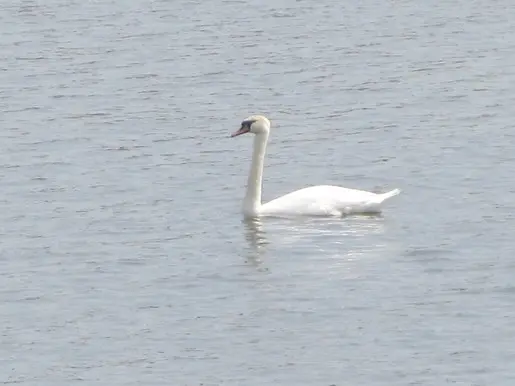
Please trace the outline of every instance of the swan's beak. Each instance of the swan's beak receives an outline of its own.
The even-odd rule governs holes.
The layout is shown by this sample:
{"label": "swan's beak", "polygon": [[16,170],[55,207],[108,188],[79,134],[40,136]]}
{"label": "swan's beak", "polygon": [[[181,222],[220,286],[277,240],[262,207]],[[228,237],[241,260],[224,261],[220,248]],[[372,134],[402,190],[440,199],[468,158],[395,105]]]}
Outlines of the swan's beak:
{"label": "swan's beak", "polygon": [[247,133],[251,130],[250,129],[249,127],[244,127],[242,126],[241,128],[232,134],[231,133],[231,138],[234,137]]}

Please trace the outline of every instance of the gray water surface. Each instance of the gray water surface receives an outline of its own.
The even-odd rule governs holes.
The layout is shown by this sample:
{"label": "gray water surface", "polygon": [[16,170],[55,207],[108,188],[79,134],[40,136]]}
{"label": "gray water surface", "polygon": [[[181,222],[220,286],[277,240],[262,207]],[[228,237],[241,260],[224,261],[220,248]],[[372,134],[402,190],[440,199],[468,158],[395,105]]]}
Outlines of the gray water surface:
{"label": "gray water surface", "polygon": [[[515,243],[511,237],[515,228],[515,133],[513,127],[515,68],[515,9],[510,1],[334,1],[152,1],[6,0],[0,8],[0,383],[31,385],[289,385],[513,385],[515,381]],[[357,216],[340,219],[267,219],[245,223],[239,212],[251,156],[251,136],[227,138],[245,116],[256,113],[266,114],[274,124],[266,160],[264,191],[265,201],[308,185],[333,184],[377,192],[400,187],[402,194],[388,202],[382,216]]]}

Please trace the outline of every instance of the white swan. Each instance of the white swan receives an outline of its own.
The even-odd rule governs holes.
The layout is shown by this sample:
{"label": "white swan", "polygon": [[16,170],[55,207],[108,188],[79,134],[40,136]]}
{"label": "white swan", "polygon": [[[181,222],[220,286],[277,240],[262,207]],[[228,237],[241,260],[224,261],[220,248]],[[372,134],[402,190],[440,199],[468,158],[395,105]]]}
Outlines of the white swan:
{"label": "white swan", "polygon": [[242,209],[245,217],[306,215],[317,216],[340,216],[355,213],[377,213],[381,211],[381,204],[388,198],[398,195],[400,190],[396,189],[380,194],[358,190],[326,185],[314,186],[295,191],[264,204],[261,201],[263,166],[267,143],[270,131],[270,121],[262,115],[252,115],[242,121],[240,129],[233,133],[230,137],[235,137],[249,132],[255,134],[252,162]]}

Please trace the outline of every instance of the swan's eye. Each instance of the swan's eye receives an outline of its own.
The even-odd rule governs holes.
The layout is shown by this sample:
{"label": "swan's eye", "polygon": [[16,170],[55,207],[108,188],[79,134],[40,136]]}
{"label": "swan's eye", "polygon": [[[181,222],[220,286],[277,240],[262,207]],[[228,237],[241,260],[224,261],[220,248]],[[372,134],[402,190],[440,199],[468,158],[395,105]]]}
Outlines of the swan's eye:
{"label": "swan's eye", "polygon": [[248,121],[243,121],[241,125],[242,125],[242,128],[248,128],[250,131],[251,125],[255,122],[257,121],[253,120],[246,120]]}

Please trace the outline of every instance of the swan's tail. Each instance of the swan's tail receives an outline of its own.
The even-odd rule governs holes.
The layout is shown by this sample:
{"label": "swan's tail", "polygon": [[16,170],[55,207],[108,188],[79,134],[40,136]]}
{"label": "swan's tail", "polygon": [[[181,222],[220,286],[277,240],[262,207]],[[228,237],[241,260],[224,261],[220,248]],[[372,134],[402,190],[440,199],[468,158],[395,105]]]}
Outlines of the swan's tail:
{"label": "swan's tail", "polygon": [[378,194],[377,197],[377,203],[381,203],[388,199],[397,195],[402,191],[399,189],[394,189],[390,191],[382,194]]}

